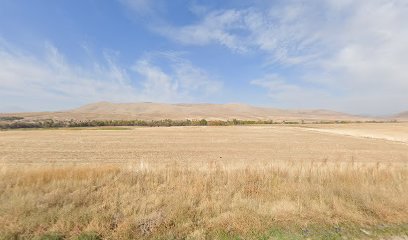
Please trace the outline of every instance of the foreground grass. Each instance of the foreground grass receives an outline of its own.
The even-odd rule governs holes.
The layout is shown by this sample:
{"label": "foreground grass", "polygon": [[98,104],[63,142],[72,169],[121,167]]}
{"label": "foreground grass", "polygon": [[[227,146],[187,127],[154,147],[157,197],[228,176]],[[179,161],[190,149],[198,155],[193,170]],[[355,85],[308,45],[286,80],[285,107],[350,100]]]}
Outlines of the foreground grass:
{"label": "foreground grass", "polygon": [[323,162],[317,163],[291,163],[287,162],[258,168],[236,168],[213,163],[199,169],[175,164],[170,166],[147,166],[143,164],[125,165],[22,167],[3,165],[0,169],[0,238],[7,239],[193,239],[322,239],[367,238],[408,234],[408,169],[406,165],[345,163],[339,164]]}

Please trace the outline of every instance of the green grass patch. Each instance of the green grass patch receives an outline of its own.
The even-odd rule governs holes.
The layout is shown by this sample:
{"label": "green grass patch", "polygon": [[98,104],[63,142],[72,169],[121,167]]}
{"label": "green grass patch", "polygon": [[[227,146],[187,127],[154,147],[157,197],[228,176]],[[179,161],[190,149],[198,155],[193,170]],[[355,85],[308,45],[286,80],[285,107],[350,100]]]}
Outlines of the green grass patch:
{"label": "green grass patch", "polygon": [[[65,239],[65,236],[59,233],[47,233],[43,235],[38,238],[38,240],[61,240]],[[17,239],[19,239],[18,237]]]}
{"label": "green grass patch", "polygon": [[24,119],[24,117],[10,116],[3,116],[5,117],[0,117],[0,121],[11,121],[20,120]]}
{"label": "green grass patch", "polygon": [[102,240],[102,238],[99,234],[92,232],[84,232],[86,233],[82,233],[74,239],[78,240]]}

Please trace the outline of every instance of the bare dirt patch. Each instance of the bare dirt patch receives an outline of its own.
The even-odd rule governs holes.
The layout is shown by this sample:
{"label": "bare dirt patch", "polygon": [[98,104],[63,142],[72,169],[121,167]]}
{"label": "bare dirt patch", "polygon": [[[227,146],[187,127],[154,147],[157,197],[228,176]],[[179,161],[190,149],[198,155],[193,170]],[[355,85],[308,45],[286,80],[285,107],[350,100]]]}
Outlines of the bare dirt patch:
{"label": "bare dirt patch", "polygon": [[360,124],[332,124],[312,125],[308,125],[306,129],[313,131],[323,132],[356,137],[365,138],[381,139],[386,140],[405,143],[408,143],[408,123],[368,123]]}

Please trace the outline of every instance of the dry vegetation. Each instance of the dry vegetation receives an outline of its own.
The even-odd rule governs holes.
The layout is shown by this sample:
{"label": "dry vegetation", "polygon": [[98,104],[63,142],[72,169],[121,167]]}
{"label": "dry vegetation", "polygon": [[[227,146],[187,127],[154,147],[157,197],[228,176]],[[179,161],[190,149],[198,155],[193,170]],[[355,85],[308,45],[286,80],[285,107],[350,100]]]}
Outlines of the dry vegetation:
{"label": "dry vegetation", "polygon": [[329,124],[321,125],[317,124],[313,125],[306,125],[306,128],[313,131],[317,131],[329,133],[345,135],[357,137],[367,138],[382,139],[386,140],[399,142],[404,143],[408,143],[408,124],[404,123],[388,123],[384,124],[370,123],[360,124],[352,123],[347,124]]}
{"label": "dry vegetation", "polygon": [[61,238],[102,239],[236,239],[294,239],[317,238],[323,239],[350,238],[374,238],[378,236],[408,234],[408,144],[375,139],[364,139],[304,130],[296,127],[281,126],[253,127],[206,127],[132,128],[119,131],[115,128],[92,130],[54,130],[0,131],[0,234],[4,239],[33,238],[57,239]]}
{"label": "dry vegetation", "polygon": [[287,120],[291,121],[310,120],[314,121],[323,120],[339,120],[358,121],[375,120],[373,119],[325,110],[289,110],[270,108],[257,107],[243,104],[171,104],[142,102],[136,103],[118,103],[100,102],[82,106],[76,109],[67,111],[49,112],[16,113],[10,114],[4,114],[0,113],[0,118],[5,117],[23,117],[28,121],[49,119],[65,121],[73,119],[78,120],[132,120],[136,119],[149,121],[154,120],[172,119],[175,120],[195,119],[220,120],[236,119],[247,120],[271,120],[278,121]]}

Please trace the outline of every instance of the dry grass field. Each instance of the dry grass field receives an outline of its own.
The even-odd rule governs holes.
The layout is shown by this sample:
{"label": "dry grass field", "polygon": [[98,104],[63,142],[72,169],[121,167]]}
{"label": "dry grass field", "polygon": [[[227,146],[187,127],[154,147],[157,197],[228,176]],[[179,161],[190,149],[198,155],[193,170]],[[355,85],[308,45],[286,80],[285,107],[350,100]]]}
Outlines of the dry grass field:
{"label": "dry grass field", "polygon": [[356,137],[365,138],[381,139],[398,142],[404,143],[408,143],[408,123],[390,123],[384,124],[370,123],[360,124],[356,123],[354,124],[336,124],[310,125],[306,126],[309,130],[336,134],[352,136]]}
{"label": "dry grass field", "polygon": [[383,124],[289,126],[285,125],[210,127],[109,128],[0,131],[0,238],[7,239],[236,239],[361,239],[384,238],[408,235],[408,146],[406,138],[408,124]]}

